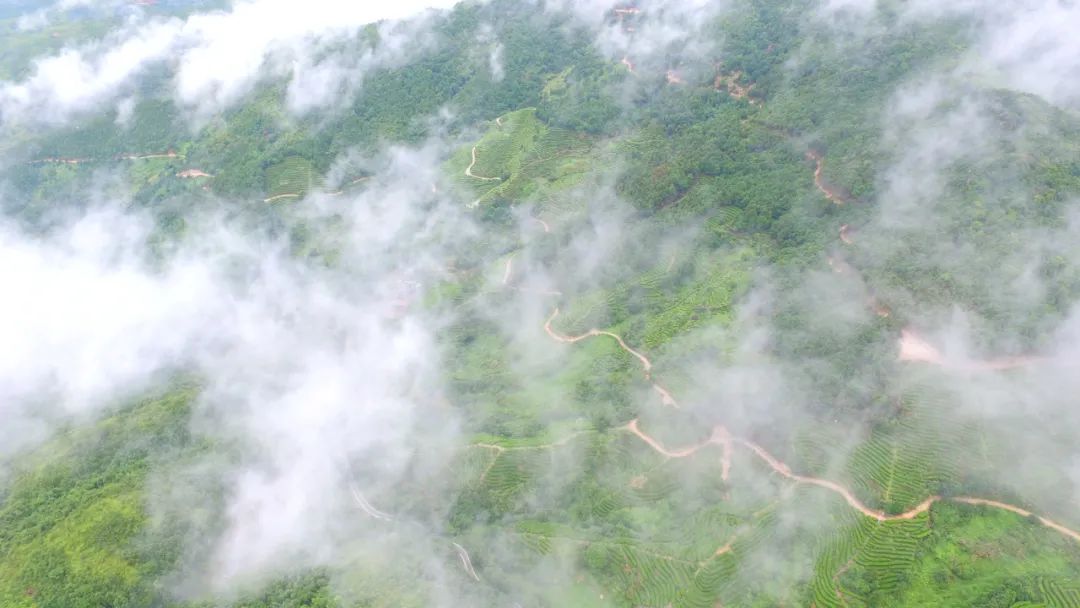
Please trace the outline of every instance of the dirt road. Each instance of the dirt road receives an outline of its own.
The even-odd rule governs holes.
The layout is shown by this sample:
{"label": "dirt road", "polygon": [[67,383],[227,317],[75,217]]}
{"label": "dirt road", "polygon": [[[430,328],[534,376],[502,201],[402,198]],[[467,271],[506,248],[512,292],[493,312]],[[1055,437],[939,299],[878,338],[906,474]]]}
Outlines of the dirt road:
{"label": "dirt road", "polygon": [[822,174],[823,170],[824,158],[820,153],[815,150],[811,150],[806,153],[807,158],[815,161],[816,165],[814,173],[814,182],[817,189],[825,195],[829,200],[838,205],[842,205],[848,202],[847,196],[837,189],[829,185],[825,182]]}
{"label": "dirt road", "polygon": [[[708,445],[720,445],[724,447],[722,467],[723,478],[727,480],[731,465],[731,444],[737,444],[747,448],[779,475],[797,483],[817,486],[838,494],[851,507],[868,517],[881,521],[911,520],[928,511],[938,500],[946,500],[937,495],[931,495],[918,505],[906,512],[891,515],[880,510],[871,508],[857,498],[851,490],[831,480],[797,474],[785,463],[774,456],[758,444],[743,438],[732,436],[724,426],[718,425],[707,440],[696,445],[674,450],[666,448],[663,444],[640,429],[639,420],[635,418],[621,428],[633,434],[659,453],[670,458],[683,458],[692,455]],[[557,307],[545,324],[545,331],[552,339],[564,343],[573,343],[592,337],[603,335],[616,339],[622,348],[641,359],[647,378],[653,365],[645,356],[632,349],[616,334],[593,329],[578,336],[562,336],[552,329],[551,324],[560,311]],[[912,333],[907,331],[908,348],[907,355],[922,361],[934,361],[940,354]],[[1033,516],[1031,512],[1019,507],[994,500],[970,497],[947,499],[964,504],[981,505],[1006,510],[1025,517]],[[1048,518],[1035,516],[1044,526],[1080,542],[1080,533]]]}
{"label": "dirt road", "polygon": [[465,170],[465,175],[472,178],[487,181],[498,181],[501,179],[497,177],[484,177],[473,174],[472,170],[477,161],[477,146],[473,146],[471,150],[471,162]]}

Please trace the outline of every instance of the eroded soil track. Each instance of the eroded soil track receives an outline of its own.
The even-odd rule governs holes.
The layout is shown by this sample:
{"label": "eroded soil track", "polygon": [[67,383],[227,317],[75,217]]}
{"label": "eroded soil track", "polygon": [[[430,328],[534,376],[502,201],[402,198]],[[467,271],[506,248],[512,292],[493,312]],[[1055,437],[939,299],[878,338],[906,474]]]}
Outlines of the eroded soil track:
{"label": "eroded soil track", "polygon": [[[1060,523],[1011,504],[978,497],[944,497],[933,494],[908,511],[893,514],[869,507],[848,488],[832,480],[795,473],[790,466],[753,441],[732,435],[724,425],[714,427],[708,439],[694,445],[673,449],[643,431],[636,417],[620,428],[638,438],[653,450],[667,458],[684,458],[692,456],[707,447],[715,445],[721,448],[722,479],[729,480],[734,445],[746,448],[778,475],[795,483],[819,487],[838,495],[851,507],[865,516],[881,522],[913,519],[928,512],[937,501],[946,500],[962,504],[1000,509],[1025,517],[1033,517],[1044,526],[1080,543],[1080,533]],[[576,336],[559,334],[552,326],[560,311],[557,306],[544,323],[544,331],[554,341],[565,344],[572,344],[591,338],[604,336],[615,340],[620,348],[640,362],[644,375],[665,406],[679,408],[678,402],[670,392],[652,378],[653,363],[647,356],[631,347],[619,334],[594,328]],[[906,330],[902,333],[900,359],[906,361],[919,361],[941,365],[947,364],[943,355],[913,332]],[[824,157],[812,149],[806,156],[816,162],[814,177],[815,186],[832,202],[839,205],[850,201],[851,197],[841,189],[830,186],[822,177]],[[1028,364],[1036,360],[1031,358],[1014,358],[974,364],[978,369],[1004,369]],[[479,580],[463,547],[455,544],[466,570],[474,579]],[[474,175],[472,169],[476,162],[476,146],[472,150],[472,161],[465,171],[466,176],[484,180],[498,180]],[[853,244],[849,225],[843,225],[840,230],[840,240],[848,245]],[[504,285],[510,281],[512,257],[507,260],[503,278]],[[717,550],[717,556],[729,552],[733,546],[729,543]],[[546,234],[551,229],[543,220],[532,218],[541,224]],[[876,304],[878,314],[888,315],[887,309]]]}
{"label": "eroded soil track", "polygon": [[[868,517],[881,521],[911,520],[928,511],[937,501],[948,500],[964,504],[985,506],[1005,510],[1026,517],[1034,517],[1045,526],[1080,543],[1080,533],[1048,518],[1036,515],[1026,509],[998,501],[974,497],[954,497],[946,498],[936,495],[929,496],[923,502],[906,512],[894,514],[871,508],[857,498],[851,490],[836,482],[826,479],[797,474],[785,463],[777,458],[760,445],[744,438],[732,436],[724,425],[715,426],[709,439],[698,444],[678,449],[670,449],[640,429],[639,421],[635,418],[622,428],[639,438],[655,451],[669,458],[682,458],[690,456],[710,445],[719,445],[723,447],[722,476],[727,480],[731,465],[731,445],[736,444],[747,448],[776,473],[796,483],[818,486],[837,494],[851,507]],[[607,336],[616,340],[622,348],[639,359],[642,363],[647,379],[651,379],[652,363],[647,357],[629,347],[621,337],[613,333],[594,329],[577,336],[563,336],[552,329],[551,324],[560,312],[557,307],[544,325],[545,332],[557,342],[572,344],[591,337]],[[933,360],[935,351],[920,347],[920,360]],[[653,387],[667,395],[674,402],[669,393],[654,383]]]}
{"label": "eroded soil track", "polygon": [[814,181],[815,185],[819,191],[823,193],[829,200],[838,205],[842,205],[850,201],[850,195],[838,188],[827,183],[823,176],[824,156],[816,150],[812,149],[806,153],[807,158],[815,162]]}

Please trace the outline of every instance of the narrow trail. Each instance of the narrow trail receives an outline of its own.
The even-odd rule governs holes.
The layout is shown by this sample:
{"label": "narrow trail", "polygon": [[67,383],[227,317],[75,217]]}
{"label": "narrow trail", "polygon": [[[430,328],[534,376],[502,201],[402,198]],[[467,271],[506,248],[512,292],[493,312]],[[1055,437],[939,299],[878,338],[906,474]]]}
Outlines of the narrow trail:
{"label": "narrow trail", "polygon": [[[903,362],[924,363],[952,370],[973,372],[988,371],[1001,371],[1020,368],[1050,361],[1049,357],[1031,356],[1023,356],[1003,357],[986,360],[973,360],[949,358],[939,349],[926,340],[910,327],[902,328],[898,343],[899,349],[897,360]],[[858,272],[840,256],[828,256],[827,263],[836,274],[854,274],[859,277]],[[891,313],[890,309],[879,301],[872,293],[866,304],[880,317],[889,317]],[[854,241],[851,235],[851,227],[847,224],[841,224],[839,231],[839,238],[845,245],[853,245]]]}
{"label": "narrow trail", "polygon": [[[1008,511],[1024,517],[1034,517],[1044,526],[1080,543],[1080,532],[1020,507],[999,501],[974,497],[944,497],[933,494],[909,511],[893,515],[870,507],[857,498],[851,490],[831,480],[794,473],[790,467],[754,441],[732,435],[724,425],[715,425],[709,438],[698,444],[674,450],[666,448],[662,443],[641,430],[638,418],[619,428],[636,436],[655,451],[669,458],[685,458],[713,444],[722,447],[722,480],[729,480],[734,443],[747,448],[779,475],[796,483],[817,486],[839,495],[850,507],[879,522],[911,520],[929,511],[936,502],[943,500],[977,506],[985,506]],[[672,394],[652,379],[652,361],[642,353],[632,348],[617,334],[592,328],[583,334],[575,336],[562,335],[551,327],[561,310],[556,306],[544,324],[544,331],[552,340],[569,345],[593,337],[606,336],[615,340],[622,349],[639,360],[645,376],[666,406],[679,407]],[[926,362],[943,365],[946,361],[940,352],[909,329],[903,329],[901,339],[900,360]],[[828,187],[822,180],[823,157],[812,149],[806,156],[816,162],[814,179],[816,187],[837,205],[846,203],[846,198]],[[1034,358],[1011,358],[974,364],[977,369],[1007,369],[1041,360]],[[479,580],[463,547],[454,542],[465,569],[474,579]],[[846,244],[853,244],[848,224],[840,226],[840,239]],[[734,538],[715,552],[714,558],[732,551]],[[512,255],[504,270],[503,285],[510,279]],[[465,172],[467,176],[476,177],[470,172],[476,161],[476,146],[472,150],[472,162]],[[830,263],[838,273],[847,269],[842,260],[834,264],[831,258]],[[879,315],[888,316],[888,310],[875,301],[875,310]],[[501,452],[511,448],[487,444],[475,444]],[[543,226],[545,233],[551,232],[548,224],[538,218],[532,218]],[[574,438],[576,433],[553,445],[560,445]],[[525,446],[519,449],[534,449],[545,446]]]}
{"label": "narrow trail", "polygon": [[591,430],[582,430],[570,434],[555,442],[544,444],[520,446],[510,446],[510,447],[487,443],[477,443],[471,444],[467,447],[478,448],[491,449],[498,452],[548,449],[565,445],[577,438],[595,432]]}
{"label": "narrow trail", "polygon": [[301,195],[297,193],[287,193],[270,197],[270,198],[263,199],[263,203],[268,203],[287,198],[300,198]]}
{"label": "narrow trail", "polygon": [[621,60],[621,64],[627,67],[630,73],[635,73],[634,65],[626,55]]}
{"label": "narrow trail", "polygon": [[[102,159],[90,157],[47,157],[30,161],[26,164],[70,164],[74,165],[92,162],[98,162]],[[171,150],[166,152],[160,153],[139,154],[137,153],[121,153],[107,160],[133,160],[156,159],[170,159],[179,158],[179,154]]]}
{"label": "narrow trail", "polygon": [[537,217],[531,217],[532,220],[540,224],[543,229],[544,233],[550,233],[551,231],[549,224],[545,221]]}
{"label": "narrow trail", "polygon": [[122,154],[116,157],[120,160],[135,160],[152,159],[177,158],[180,156],[174,151],[171,150],[164,153],[138,154]]}
{"label": "narrow trail", "polygon": [[1029,511],[1018,507],[997,501],[971,497],[958,497],[950,499],[956,502],[972,505],[988,506],[1012,512],[1025,517],[1036,517],[1043,525],[1075,540],[1080,542],[1080,533],[1052,520],[1041,516],[1035,515]]}
{"label": "narrow trail", "polygon": [[390,515],[378,510],[369,503],[360,491],[358,486],[354,483],[350,483],[350,490],[354,499],[358,506],[370,516],[376,519],[387,521],[392,521],[393,519]]}
{"label": "narrow trail", "polygon": [[646,356],[630,347],[621,336],[611,332],[603,331],[594,328],[585,333],[578,336],[564,336],[554,331],[551,325],[560,312],[557,306],[544,325],[545,332],[554,340],[564,343],[574,343],[591,337],[606,336],[615,339],[623,350],[635,357],[641,362],[645,378],[650,381],[652,388],[660,397],[663,405],[678,409],[679,404],[668,390],[653,380],[651,372],[652,363]]}
{"label": "narrow trail", "polygon": [[[329,196],[339,196],[344,194],[347,189],[355,185],[372,179],[373,175],[368,175],[350,181],[345,184],[338,190],[328,192],[324,193]],[[438,193],[437,189],[433,184],[432,186],[433,195]]]}
{"label": "narrow trail", "polygon": [[560,310],[556,307],[544,326],[545,332],[551,337],[557,341],[564,343],[574,343],[589,338],[603,335],[615,339],[624,350],[638,359],[642,364],[646,378],[650,378],[652,365],[651,361],[641,353],[629,347],[619,335],[610,332],[598,330],[594,328],[589,330],[585,333],[578,336],[564,336],[557,333],[552,329],[551,325],[554,320],[559,314]]}
{"label": "narrow trail", "polygon": [[32,165],[41,164],[67,164],[76,165],[96,161],[96,159],[90,158],[73,158],[51,157],[34,160],[27,163]]}
{"label": "narrow trail", "polygon": [[621,428],[635,435],[647,444],[655,451],[669,458],[681,459],[690,456],[711,445],[720,445],[723,451],[721,464],[722,480],[728,481],[731,465],[731,437],[727,429],[721,425],[714,428],[709,438],[699,444],[671,451],[666,448],[657,440],[642,431],[639,426],[639,420],[635,418]]}
{"label": "narrow trail", "polygon": [[451,542],[457,551],[464,568],[469,575],[477,581],[481,581],[474,569],[469,555],[465,548],[456,542]]}
{"label": "narrow trail", "polygon": [[477,161],[477,145],[474,145],[471,150],[471,162],[465,170],[464,174],[469,177],[485,181],[498,181],[501,179],[497,177],[488,177],[478,176],[473,173],[472,170]]}
{"label": "narrow trail", "polygon": [[855,243],[851,237],[851,230],[849,224],[842,224],[839,230],[839,237],[842,242],[847,245],[852,245]]}
{"label": "narrow trail", "polygon": [[848,489],[835,482],[825,479],[795,474],[786,463],[782,462],[758,444],[742,438],[731,437],[725,427],[717,426],[709,439],[696,445],[671,451],[640,429],[637,418],[621,428],[635,435],[657,452],[670,458],[685,458],[710,445],[717,444],[725,446],[724,479],[727,480],[727,474],[730,468],[730,455],[727,451],[732,441],[749,449],[775,472],[797,483],[813,485],[827,489],[841,496],[850,506],[866,516],[881,522],[911,520],[929,511],[936,502],[944,500],[965,504],[987,506],[1004,510],[1026,517],[1034,517],[1045,526],[1080,542],[1080,533],[1048,518],[1036,515],[1026,509],[998,501],[972,497],[956,497],[946,498],[939,495],[931,495],[920,504],[905,512],[891,515],[881,510],[871,508],[861,501]]}
{"label": "narrow trail", "polygon": [[848,202],[847,197],[837,190],[825,183],[822,175],[824,162],[824,158],[820,153],[815,150],[811,150],[806,153],[808,159],[815,161],[816,165],[814,173],[814,182],[817,189],[836,205],[842,205]]}
{"label": "narrow trail", "polygon": [[[659,453],[670,458],[683,458],[691,455],[709,445],[718,444],[724,447],[722,474],[724,479],[728,479],[731,463],[731,445],[735,443],[747,448],[768,465],[775,472],[796,483],[818,486],[841,496],[848,505],[866,516],[882,522],[890,521],[911,520],[928,511],[938,500],[951,500],[958,503],[987,506],[1002,509],[1027,517],[1034,516],[1031,512],[1016,506],[993,500],[970,497],[944,498],[938,495],[930,496],[917,506],[905,512],[891,515],[881,510],[871,508],[861,501],[847,488],[833,481],[794,473],[788,465],[774,456],[758,444],[743,438],[732,436],[722,424],[715,427],[710,438],[700,444],[671,451],[639,428],[639,420],[635,418],[621,428],[633,434]],[[604,335],[615,338],[623,348],[641,360],[648,379],[652,365],[647,358],[632,349],[616,334],[593,329],[579,336],[561,336],[550,327],[559,312],[557,307],[544,325],[545,332],[554,340],[564,343],[574,343],[590,337]],[[1080,533],[1048,518],[1035,516],[1042,525],[1080,542]],[[930,351],[921,351],[924,356],[932,356],[935,351],[931,347]]]}
{"label": "narrow trail", "polygon": [[502,285],[507,285],[511,277],[512,271],[512,267],[513,259],[516,254],[517,253],[513,254],[507,259],[502,279]]}

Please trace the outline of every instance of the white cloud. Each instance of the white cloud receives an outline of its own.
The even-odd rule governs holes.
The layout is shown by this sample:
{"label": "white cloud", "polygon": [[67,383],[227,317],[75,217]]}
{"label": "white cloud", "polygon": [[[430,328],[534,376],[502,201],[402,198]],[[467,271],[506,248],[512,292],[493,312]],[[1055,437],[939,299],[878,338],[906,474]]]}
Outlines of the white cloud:
{"label": "white cloud", "polygon": [[[1037,94],[1056,104],[1080,108],[1080,36],[1075,35],[1080,26],[1080,4],[1063,0],[1018,0],[1007,2],[995,2],[991,0],[962,0],[951,2],[932,0],[914,0],[904,4],[900,17],[902,23],[926,23],[948,19],[963,19],[973,26],[973,45],[956,69],[956,73],[980,79],[991,84]],[[834,32],[858,36],[874,36],[886,33],[885,24],[878,18],[892,11],[878,11],[880,0],[826,0],[814,14],[818,21],[829,26]]]}
{"label": "white cloud", "polygon": [[503,57],[504,47],[500,42],[493,45],[489,54],[489,68],[491,72],[492,81],[498,82],[502,80],[504,76]]}
{"label": "white cloud", "polygon": [[716,38],[701,34],[716,18],[726,12],[732,3],[713,0],[661,0],[636,7],[631,3],[613,0],[592,0],[581,2],[555,0],[547,5],[554,10],[568,13],[595,31],[594,45],[603,55],[616,62],[626,58],[642,71],[663,74],[666,69],[678,68],[681,62],[709,64],[715,51]]}
{"label": "white cloud", "polygon": [[[230,11],[194,14],[185,19],[132,19],[118,34],[99,42],[37,60],[32,75],[22,82],[0,82],[0,119],[7,124],[21,122],[63,122],[73,115],[100,107],[132,86],[135,79],[153,65],[171,61],[176,67],[176,95],[179,102],[203,116],[222,110],[250,91],[267,69],[288,76],[293,68],[304,68],[297,78],[303,86],[311,85],[323,90],[334,90],[335,81],[345,83],[357,77],[357,65],[339,58],[316,63],[310,58],[339,42],[355,37],[363,26],[383,20],[406,19],[431,8],[448,8],[455,3],[451,0],[408,0],[392,3],[343,3],[332,0],[244,0],[236,3]],[[316,96],[309,99],[293,92],[294,108],[302,110],[326,104]],[[403,46],[394,42],[385,46],[387,56],[402,51]]]}
{"label": "white cloud", "polygon": [[[0,224],[0,280],[6,288],[0,307],[0,405],[0,450],[8,454],[44,439],[54,419],[88,418],[120,400],[148,389],[176,370],[190,370],[204,381],[195,430],[238,447],[241,461],[227,473],[226,531],[200,563],[208,571],[197,573],[213,588],[223,589],[273,573],[276,567],[320,564],[346,541],[335,535],[343,513],[352,513],[349,481],[356,481],[370,498],[388,494],[419,461],[445,462],[445,450],[456,444],[454,409],[438,406],[440,360],[434,341],[435,321],[418,311],[415,281],[441,271],[442,249],[470,231],[458,208],[433,205],[431,187],[441,165],[433,150],[391,150],[376,182],[350,206],[335,197],[326,214],[352,209],[338,243],[340,263],[331,268],[291,257],[286,243],[215,217],[188,217],[194,239],[181,243],[159,263],[148,264],[145,253],[152,225],[118,205],[96,210],[45,235],[29,235],[11,224]],[[316,198],[305,202],[312,222],[325,220]]]}

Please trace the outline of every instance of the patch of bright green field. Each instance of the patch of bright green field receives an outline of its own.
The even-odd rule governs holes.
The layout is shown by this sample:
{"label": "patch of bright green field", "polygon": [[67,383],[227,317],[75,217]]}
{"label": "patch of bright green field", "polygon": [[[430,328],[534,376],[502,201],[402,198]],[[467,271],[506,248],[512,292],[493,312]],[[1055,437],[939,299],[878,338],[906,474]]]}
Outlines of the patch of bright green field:
{"label": "patch of bright green field", "polygon": [[276,200],[286,200],[292,198],[301,198],[311,187],[314,182],[314,169],[312,163],[303,157],[292,156],[266,169],[266,187],[269,199]]}

